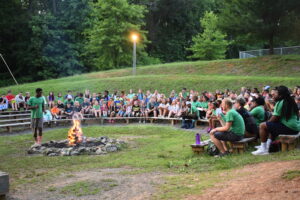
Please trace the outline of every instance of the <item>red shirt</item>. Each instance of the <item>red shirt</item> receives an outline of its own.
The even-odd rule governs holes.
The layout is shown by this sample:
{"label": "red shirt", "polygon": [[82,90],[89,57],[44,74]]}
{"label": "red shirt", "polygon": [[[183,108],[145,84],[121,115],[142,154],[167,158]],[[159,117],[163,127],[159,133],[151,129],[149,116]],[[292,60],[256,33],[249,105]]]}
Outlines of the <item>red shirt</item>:
{"label": "red shirt", "polygon": [[14,99],[16,97],[12,94],[8,95],[6,97],[8,101],[10,101]]}

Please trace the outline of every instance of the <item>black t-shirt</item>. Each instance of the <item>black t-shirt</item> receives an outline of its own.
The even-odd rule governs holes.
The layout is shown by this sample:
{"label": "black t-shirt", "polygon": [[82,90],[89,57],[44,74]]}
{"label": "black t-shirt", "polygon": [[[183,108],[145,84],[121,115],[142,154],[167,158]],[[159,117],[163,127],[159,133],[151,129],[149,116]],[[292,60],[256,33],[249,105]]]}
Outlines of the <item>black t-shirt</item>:
{"label": "black t-shirt", "polygon": [[132,110],[134,112],[140,112],[140,106],[137,106],[133,105]]}

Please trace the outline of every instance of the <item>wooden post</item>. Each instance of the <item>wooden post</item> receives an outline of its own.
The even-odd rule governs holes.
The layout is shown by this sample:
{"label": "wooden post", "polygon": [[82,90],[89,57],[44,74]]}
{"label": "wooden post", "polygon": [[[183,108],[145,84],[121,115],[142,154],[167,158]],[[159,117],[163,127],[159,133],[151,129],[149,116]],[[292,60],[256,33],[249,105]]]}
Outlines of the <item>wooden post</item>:
{"label": "wooden post", "polygon": [[287,150],[287,144],[285,143],[281,143],[281,148],[282,152],[288,151]]}

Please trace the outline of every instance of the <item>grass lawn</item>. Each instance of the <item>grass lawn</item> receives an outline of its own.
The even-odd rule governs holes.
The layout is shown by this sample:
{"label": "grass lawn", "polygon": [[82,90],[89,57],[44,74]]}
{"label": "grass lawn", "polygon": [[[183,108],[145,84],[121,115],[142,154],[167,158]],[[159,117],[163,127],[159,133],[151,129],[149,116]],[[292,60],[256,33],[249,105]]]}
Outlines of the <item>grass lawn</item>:
{"label": "grass lawn", "polygon": [[227,88],[235,90],[239,90],[242,86],[263,88],[261,86],[268,85],[275,86],[281,84],[287,85],[288,87],[292,87],[299,85],[300,67],[300,55],[289,55],[285,56],[270,56],[246,59],[239,59],[212,61],[207,61],[185,62],[138,67],[136,77],[131,76],[132,68],[119,69],[85,74],[56,79],[24,84],[17,86],[4,87],[0,88],[1,93],[6,93],[8,89],[12,89],[14,94],[20,91],[26,92],[27,90],[33,94],[36,88],[41,87],[47,95],[49,91],[66,93],[68,90],[79,91],[83,92],[85,89],[89,89],[93,92],[102,92],[107,89],[112,92],[115,90],[123,90],[128,91],[131,87],[135,91],[140,88],[152,91],[156,89],[167,94],[173,89],[179,91],[184,87],[198,91],[222,89],[223,90]]}
{"label": "grass lawn", "polygon": [[[140,136],[133,139],[135,141],[120,152],[109,154],[105,156],[86,156],[62,157],[27,156],[26,151],[33,143],[31,135],[2,136],[0,142],[0,170],[8,172],[11,178],[11,183],[12,189],[30,184],[36,184],[54,179],[64,173],[81,170],[85,170],[99,168],[111,168],[128,167],[136,169],[135,173],[140,173],[158,171],[170,173],[175,175],[167,178],[166,183],[158,186],[158,193],[153,197],[159,199],[176,199],[188,194],[198,194],[205,188],[211,186],[215,183],[221,180],[229,177],[220,177],[219,173],[249,164],[267,161],[291,160],[300,159],[299,150],[292,151],[284,153],[278,153],[266,156],[252,156],[249,151],[242,155],[234,155],[219,159],[205,155],[194,155],[191,151],[189,144],[194,143],[194,132],[176,129],[172,127],[149,125],[131,125],[122,127],[96,126],[83,128],[84,134],[91,137],[106,136],[113,138],[119,138],[127,136]],[[44,137],[44,141],[65,139],[67,135],[67,128],[47,131]],[[88,187],[87,183],[78,183],[77,187]],[[71,189],[67,187],[61,192],[67,192]]]}

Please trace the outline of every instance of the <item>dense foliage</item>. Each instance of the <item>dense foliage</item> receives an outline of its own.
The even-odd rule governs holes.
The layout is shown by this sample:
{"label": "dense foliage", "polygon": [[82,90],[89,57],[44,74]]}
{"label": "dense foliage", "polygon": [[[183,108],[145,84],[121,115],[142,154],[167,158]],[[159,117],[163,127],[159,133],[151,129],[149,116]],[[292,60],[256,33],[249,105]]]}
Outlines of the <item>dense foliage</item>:
{"label": "dense foliage", "polygon": [[[233,58],[238,56],[238,51],[248,49],[270,48],[270,53],[273,53],[273,47],[297,45],[300,41],[300,0],[294,0],[9,0],[11,1],[1,0],[0,13],[0,52],[4,57],[19,82],[33,81],[70,75],[97,70],[103,70],[130,66],[132,59],[132,43],[129,37],[131,31],[139,32],[140,38],[138,45],[138,65],[151,64],[162,62],[184,61],[190,59],[204,59]],[[0,61],[1,86],[14,83],[3,62]],[[217,19],[205,28],[203,18],[205,12],[213,12]]]}
{"label": "dense foliage", "polygon": [[194,54],[190,57],[193,58],[205,60],[207,60],[224,59],[226,50],[228,43],[229,42],[225,40],[226,35],[224,34],[219,30],[217,25],[218,21],[218,17],[212,12],[206,12],[204,16],[201,20],[201,24],[204,30],[203,33],[196,35],[193,39],[194,44],[193,45],[190,49],[193,53]]}

